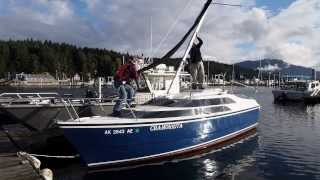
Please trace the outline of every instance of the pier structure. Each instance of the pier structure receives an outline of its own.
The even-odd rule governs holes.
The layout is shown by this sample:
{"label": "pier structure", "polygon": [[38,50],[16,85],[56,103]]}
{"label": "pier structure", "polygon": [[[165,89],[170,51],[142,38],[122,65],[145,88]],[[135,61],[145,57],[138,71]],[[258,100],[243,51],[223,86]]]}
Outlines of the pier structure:
{"label": "pier structure", "polygon": [[0,126],[0,147],[1,145],[0,154],[0,179],[7,180],[53,180],[53,174],[51,170],[46,168],[44,169],[40,169],[41,163],[37,158],[25,152],[20,152],[21,148],[29,145],[22,143],[23,137],[28,137],[31,135],[26,133],[28,132],[17,128],[17,132],[12,132],[6,127]]}

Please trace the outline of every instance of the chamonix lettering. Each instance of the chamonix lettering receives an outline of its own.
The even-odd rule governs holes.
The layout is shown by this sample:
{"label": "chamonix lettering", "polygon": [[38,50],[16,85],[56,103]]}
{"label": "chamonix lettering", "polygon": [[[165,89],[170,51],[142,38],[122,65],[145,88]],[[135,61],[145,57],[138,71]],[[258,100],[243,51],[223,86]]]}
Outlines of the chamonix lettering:
{"label": "chamonix lettering", "polygon": [[178,129],[183,128],[183,126],[180,122],[179,124],[165,124],[152,126],[150,127],[150,131],[158,131],[167,130]]}

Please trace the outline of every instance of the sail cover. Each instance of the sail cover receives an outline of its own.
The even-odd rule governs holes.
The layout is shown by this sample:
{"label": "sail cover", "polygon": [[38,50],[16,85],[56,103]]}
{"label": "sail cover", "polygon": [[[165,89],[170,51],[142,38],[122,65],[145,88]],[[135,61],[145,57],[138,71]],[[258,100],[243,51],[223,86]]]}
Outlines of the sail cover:
{"label": "sail cover", "polygon": [[207,0],[207,1],[204,6],[200,13],[197,17],[193,25],[192,26],[178,43],[176,46],[175,46],[160,59],[161,60],[156,61],[148,66],[145,67],[139,70],[139,72],[142,72],[148,70],[157,66],[165,62],[178,50],[188,37],[191,33],[198,25],[199,24],[201,19],[204,15],[208,8],[212,2],[212,0]]}

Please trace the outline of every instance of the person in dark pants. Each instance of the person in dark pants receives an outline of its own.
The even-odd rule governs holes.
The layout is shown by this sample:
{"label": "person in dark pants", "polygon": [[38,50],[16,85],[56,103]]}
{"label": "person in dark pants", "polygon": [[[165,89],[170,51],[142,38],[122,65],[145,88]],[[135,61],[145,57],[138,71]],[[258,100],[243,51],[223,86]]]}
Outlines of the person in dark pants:
{"label": "person in dark pants", "polygon": [[114,86],[118,93],[119,97],[119,98],[113,108],[113,112],[111,115],[117,117],[121,115],[121,110],[124,106],[124,102],[125,103],[132,107],[131,103],[134,101],[135,92],[134,88],[130,84],[133,79],[136,83],[139,90],[139,85],[137,81],[138,79],[138,74],[135,63],[136,63],[136,58],[130,57],[129,62],[123,65],[118,68],[114,77]]}
{"label": "person in dark pants", "polygon": [[203,85],[204,81],[204,76],[205,78],[204,71],[204,67],[201,53],[200,49],[203,44],[203,43],[202,39],[197,36],[198,42],[199,40],[198,44],[193,44],[191,49],[189,53],[190,57],[190,61],[189,65],[190,71],[192,78],[192,89],[196,89],[197,87],[200,89],[204,89]]}

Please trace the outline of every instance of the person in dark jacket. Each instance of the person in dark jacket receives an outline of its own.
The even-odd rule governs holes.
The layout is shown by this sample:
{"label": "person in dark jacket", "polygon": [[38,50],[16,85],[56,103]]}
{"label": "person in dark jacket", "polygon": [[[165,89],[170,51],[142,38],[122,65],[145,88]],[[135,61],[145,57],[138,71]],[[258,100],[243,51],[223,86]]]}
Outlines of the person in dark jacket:
{"label": "person in dark jacket", "polygon": [[134,101],[135,91],[131,84],[133,79],[136,83],[139,90],[138,78],[138,74],[136,66],[136,63],[137,59],[132,57],[130,57],[129,62],[119,67],[114,77],[114,86],[117,91],[118,91],[119,98],[113,108],[113,111],[112,116],[120,116],[121,114],[121,110],[124,106],[125,101],[129,106],[133,106],[130,104]]}
{"label": "person in dark jacket", "polygon": [[204,67],[201,53],[200,49],[203,44],[203,43],[202,39],[197,36],[197,38],[199,42],[196,44],[194,43],[189,53],[190,57],[189,67],[192,78],[192,89],[196,89],[197,87],[200,89],[204,89],[203,85],[204,81]]}

